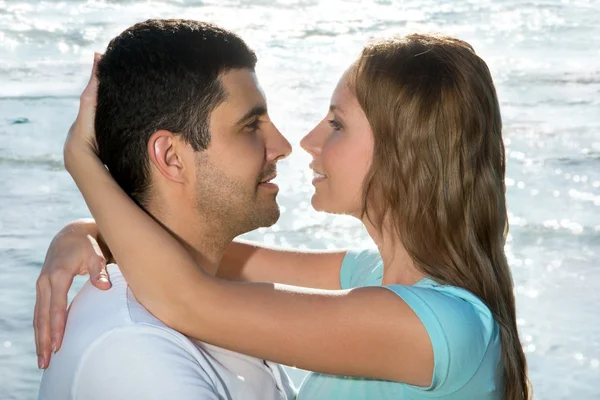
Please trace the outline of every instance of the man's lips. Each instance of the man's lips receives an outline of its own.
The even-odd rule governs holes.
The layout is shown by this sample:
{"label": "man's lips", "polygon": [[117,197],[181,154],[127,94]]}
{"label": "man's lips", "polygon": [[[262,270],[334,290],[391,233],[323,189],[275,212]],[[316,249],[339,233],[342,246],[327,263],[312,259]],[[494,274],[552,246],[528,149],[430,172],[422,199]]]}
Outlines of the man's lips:
{"label": "man's lips", "polygon": [[257,187],[262,190],[276,191],[280,190],[279,189],[278,185],[272,182],[271,181],[278,175],[275,173],[273,173],[258,183]]}
{"label": "man's lips", "polygon": [[274,174],[260,181],[259,184],[270,183],[270,181],[276,178],[277,174]]}

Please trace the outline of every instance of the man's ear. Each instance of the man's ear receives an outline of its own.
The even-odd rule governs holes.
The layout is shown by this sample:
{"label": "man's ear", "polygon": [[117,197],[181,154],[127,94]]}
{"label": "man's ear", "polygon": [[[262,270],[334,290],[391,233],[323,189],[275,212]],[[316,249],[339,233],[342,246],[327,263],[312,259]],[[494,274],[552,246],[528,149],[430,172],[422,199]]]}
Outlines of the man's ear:
{"label": "man's ear", "polygon": [[180,141],[172,132],[165,130],[160,130],[153,133],[149,140],[147,149],[151,162],[164,177],[174,182],[181,183],[185,183],[186,180],[184,172],[185,165],[182,151],[184,150]]}

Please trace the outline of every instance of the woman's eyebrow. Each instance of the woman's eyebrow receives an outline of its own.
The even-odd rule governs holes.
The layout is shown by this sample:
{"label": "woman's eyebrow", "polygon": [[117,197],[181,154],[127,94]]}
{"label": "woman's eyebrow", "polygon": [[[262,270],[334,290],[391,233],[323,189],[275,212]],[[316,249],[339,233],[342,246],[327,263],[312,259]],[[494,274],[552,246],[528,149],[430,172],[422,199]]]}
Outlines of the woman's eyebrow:
{"label": "woman's eyebrow", "polygon": [[336,111],[341,114],[344,114],[344,111],[339,106],[335,104],[331,104],[329,108],[330,113],[331,112],[335,112]]}

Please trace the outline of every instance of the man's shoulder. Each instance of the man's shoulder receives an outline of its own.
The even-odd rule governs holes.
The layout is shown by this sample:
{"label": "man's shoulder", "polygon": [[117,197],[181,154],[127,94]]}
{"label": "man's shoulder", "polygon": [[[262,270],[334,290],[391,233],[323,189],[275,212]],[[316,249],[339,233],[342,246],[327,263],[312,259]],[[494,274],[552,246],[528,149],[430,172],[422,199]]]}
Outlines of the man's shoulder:
{"label": "man's shoulder", "polygon": [[82,354],[73,381],[73,392],[78,394],[77,398],[87,398],[94,393],[103,386],[97,383],[98,375],[113,385],[109,392],[111,398],[127,395],[128,398],[164,398],[165,394],[181,391],[186,394],[180,398],[186,398],[187,394],[199,395],[204,395],[196,398],[212,398],[219,390],[219,381],[204,353],[200,351],[184,336],[168,328],[145,323],[137,323],[113,329],[100,337]]}
{"label": "man's shoulder", "polygon": [[156,318],[137,301],[116,264],[110,264],[107,268],[111,281],[111,288],[107,290],[99,290],[88,281],[81,289],[71,303],[66,330],[78,330],[77,336],[85,335],[85,331],[90,330],[94,339],[104,332],[141,323],[144,327],[151,325],[166,328],[164,324]]}
{"label": "man's shoulder", "polygon": [[[101,305],[93,292],[99,289],[84,286],[73,303],[69,316],[62,347],[52,358],[49,368],[45,371],[40,389],[40,399],[53,398],[91,399],[108,398],[156,398],[151,396],[165,395],[169,390],[194,394],[203,393],[201,399],[213,399],[212,395],[220,390],[218,379],[208,356],[183,335],[165,326],[147,322],[134,321],[127,315],[118,313],[128,313],[126,300],[115,301],[114,297],[126,295],[118,292],[118,287],[111,288],[100,297],[107,302]],[[114,313],[113,318],[101,318],[102,313]],[[180,377],[186,378],[189,382],[180,382]],[[107,396],[94,397],[97,392]],[[99,318],[94,322],[96,313]],[[107,307],[112,302],[113,308]],[[181,398],[187,398],[182,393]]]}
{"label": "man's shoulder", "polygon": [[109,362],[114,363],[123,358],[129,359],[130,361],[141,360],[148,358],[160,362],[163,355],[168,358],[177,355],[187,360],[197,360],[203,353],[185,336],[169,328],[141,322],[128,325],[117,327],[106,331],[92,342],[81,355],[80,363],[85,362],[94,364],[93,359],[97,357],[101,357]]}
{"label": "man's shoulder", "polygon": [[66,325],[63,346],[70,348],[77,354],[81,354],[85,349],[89,349],[98,339],[119,336],[133,337],[137,335],[147,338],[153,337],[171,341],[173,345],[183,346],[187,349],[196,349],[192,342],[184,335],[168,327],[154,316],[138,302],[116,264],[111,264],[107,268],[111,281],[111,288],[107,290],[96,289],[88,280],[72,301]]}

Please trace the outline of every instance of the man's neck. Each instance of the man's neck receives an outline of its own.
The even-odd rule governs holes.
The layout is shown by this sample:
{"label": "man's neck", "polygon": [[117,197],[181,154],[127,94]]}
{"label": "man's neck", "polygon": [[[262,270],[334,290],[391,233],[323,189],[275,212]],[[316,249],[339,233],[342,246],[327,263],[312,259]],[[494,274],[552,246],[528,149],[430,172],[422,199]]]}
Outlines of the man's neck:
{"label": "man's neck", "polygon": [[165,207],[148,207],[147,212],[177,239],[194,259],[200,268],[211,275],[215,275],[222,257],[226,248],[231,242],[235,236],[229,235],[224,232],[223,223],[217,218],[200,215],[194,210],[189,210],[192,212],[181,212],[181,208],[174,210],[165,209]]}

